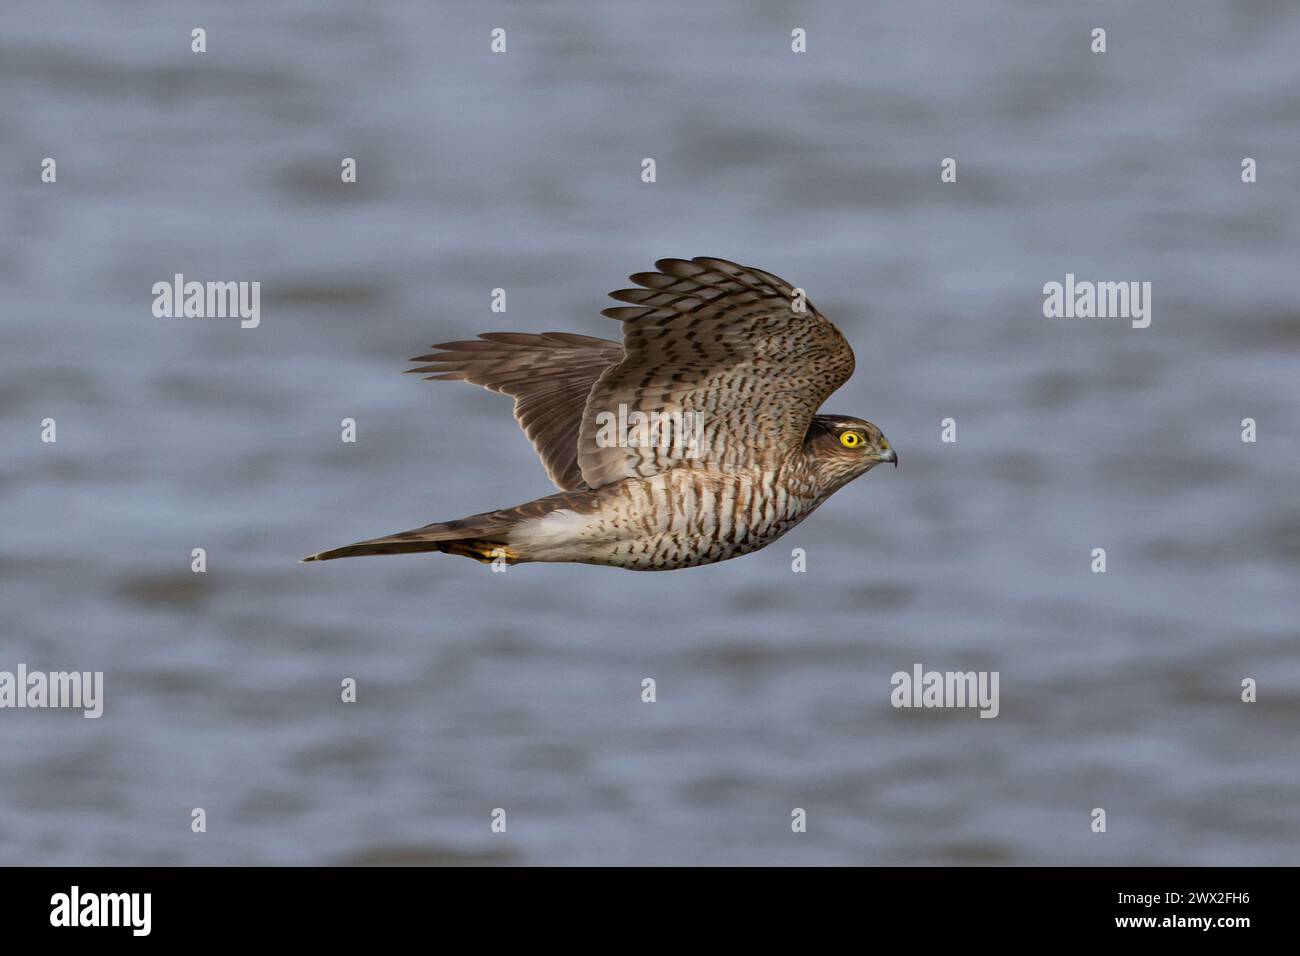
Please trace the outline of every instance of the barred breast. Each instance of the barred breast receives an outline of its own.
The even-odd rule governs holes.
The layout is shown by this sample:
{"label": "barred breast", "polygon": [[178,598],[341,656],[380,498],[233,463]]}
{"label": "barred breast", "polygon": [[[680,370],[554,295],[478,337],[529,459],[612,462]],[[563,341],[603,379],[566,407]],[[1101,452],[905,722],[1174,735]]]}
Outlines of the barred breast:
{"label": "barred breast", "polygon": [[569,561],[639,570],[671,570],[720,561],[755,551],[772,542],[809,515],[822,501],[803,477],[780,469],[722,474],[706,470],[679,468],[652,477],[626,479],[600,489],[599,507],[591,513],[557,512],[538,520],[537,525],[513,537],[527,561]]}

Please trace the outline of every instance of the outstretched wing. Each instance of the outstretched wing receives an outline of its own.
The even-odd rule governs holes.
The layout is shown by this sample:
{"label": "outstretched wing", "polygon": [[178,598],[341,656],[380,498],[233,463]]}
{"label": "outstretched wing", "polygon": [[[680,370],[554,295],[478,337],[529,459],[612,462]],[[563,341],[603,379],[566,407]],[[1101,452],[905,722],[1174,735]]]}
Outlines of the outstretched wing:
{"label": "outstretched wing", "polygon": [[427,364],[407,371],[427,374],[428,380],[463,380],[515,398],[514,416],[533,444],[551,479],[562,490],[579,490],[587,488],[577,463],[577,448],[580,423],[592,387],[602,373],[619,361],[624,351],[620,343],[588,336],[554,332],[537,335],[522,333],[484,333],[475,341],[454,342],[431,346],[438,351],[410,360]]}
{"label": "outstretched wing", "polygon": [[[624,357],[592,387],[579,432],[577,464],[587,485],[594,488],[628,477],[653,475],[688,462],[723,471],[772,464],[802,443],[812,418],[827,397],[852,375],[854,353],[841,333],[784,280],[765,272],[720,259],[698,258],[691,260],[666,259],[656,262],[657,271],[630,276],[642,288],[613,291],[612,298],[634,305],[604,309],[603,315],[623,321]],[[699,441],[654,441],[625,448],[611,442],[607,425],[620,408],[683,418],[702,427]]]}

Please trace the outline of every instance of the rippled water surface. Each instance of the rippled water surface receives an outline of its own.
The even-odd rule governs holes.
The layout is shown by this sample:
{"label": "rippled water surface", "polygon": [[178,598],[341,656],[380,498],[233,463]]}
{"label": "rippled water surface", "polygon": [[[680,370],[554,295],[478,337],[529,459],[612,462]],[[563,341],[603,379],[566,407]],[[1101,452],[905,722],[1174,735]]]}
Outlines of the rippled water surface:
{"label": "rippled water surface", "polygon": [[[1288,2],[1137,4],[939,3],[710,4],[164,3],[56,5],[12,0],[0,31],[0,349],[3,428],[0,668],[104,670],[106,714],[0,710],[0,863],[1294,864],[1300,844],[1300,653],[1299,363],[1300,7]],[[573,566],[522,565],[503,575],[442,555],[298,565],[299,556],[361,538],[528,500],[551,490],[501,396],[398,374],[428,344],[495,329],[613,335],[603,295],[660,257],[697,254],[750,262],[800,284],[854,343],[859,371],[827,407],[879,423],[904,462],[849,486],[777,547],[715,567],[655,575]],[[1000,672],[1001,715],[891,709],[889,676],[913,666]],[[1152,325],[1043,319],[1041,287],[1065,277],[1153,282]],[[262,325],[151,316],[151,284],[175,275],[262,282]],[[958,183],[939,184],[939,160],[957,157]],[[359,182],[339,183],[341,157],[357,158]],[[489,53],[489,30],[507,28],[508,53]],[[1095,25],[1107,27],[1109,53],[1088,52]],[[1239,702],[1242,678],[1259,680],[1259,703]],[[508,314],[488,311],[492,288],[508,289]],[[38,181],[44,156],[58,159],[58,184]],[[1240,182],[1242,157],[1258,159],[1259,183]],[[808,30],[809,53],[789,52],[793,27]],[[808,833],[790,833],[791,808],[807,809]],[[1089,572],[1092,548],[1107,548],[1107,574]],[[358,680],[358,703],[339,702],[342,678]],[[1106,835],[1089,832],[1092,807],[1108,811]],[[208,53],[189,52],[194,26],[208,30]],[[640,183],[641,158],[657,159],[658,182]],[[358,443],[338,440],[343,417],[357,419]],[[1258,420],[1259,442],[1240,442],[1242,418]],[[207,549],[208,573],[190,572],[192,548]],[[808,573],[790,573],[793,547],[807,550]],[[192,808],[207,810],[208,832],[190,833]],[[57,444],[38,440],[45,417],[57,419]],[[489,832],[495,807],[508,810],[507,833]],[[657,680],[658,702],[641,703],[642,678]],[[938,441],[945,417],[957,420],[958,442]]]}

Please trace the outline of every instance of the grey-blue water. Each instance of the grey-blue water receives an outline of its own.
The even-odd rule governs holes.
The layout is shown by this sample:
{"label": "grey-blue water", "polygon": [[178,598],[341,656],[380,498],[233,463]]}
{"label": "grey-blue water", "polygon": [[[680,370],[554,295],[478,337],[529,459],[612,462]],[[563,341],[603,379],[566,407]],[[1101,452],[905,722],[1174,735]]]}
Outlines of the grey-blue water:
{"label": "grey-blue water", "polygon": [[[103,670],[105,714],[0,709],[0,863],[1043,864],[1294,864],[1300,844],[1300,596],[1300,362],[1300,7],[1290,2],[996,2],[539,4],[166,2],[57,4],[8,0],[0,29],[0,316],[3,519],[0,668]],[[854,344],[859,370],[827,408],[877,422],[903,461],[849,486],[777,546],[719,566],[655,575],[577,566],[525,565],[504,574],[443,554],[298,565],[302,554],[551,492],[503,397],[399,374],[428,344],[496,329],[616,335],[604,294],[660,257],[701,254],[752,263],[799,284]],[[999,671],[1001,716],[890,707],[891,673],[924,667]],[[261,281],[261,324],[153,317],[151,286],[180,272],[193,279]],[[1065,277],[1153,283],[1152,321],[1044,319],[1042,286]],[[340,183],[342,157],[358,160],[358,183]],[[1089,52],[1092,27],[1107,28],[1106,53]],[[958,160],[958,182],[940,183],[942,158]],[[488,310],[494,287],[508,290],[507,314]],[[507,53],[489,52],[492,28],[507,29]],[[1242,158],[1258,160],[1258,183],[1241,182]],[[207,29],[207,53],[190,52],[192,28]],[[808,53],[790,52],[793,28],[807,29]],[[40,182],[42,158],[57,159],[57,183]],[[657,183],[641,183],[642,158],[657,159]],[[1241,702],[1242,679],[1258,680],[1258,703]],[[357,679],[358,702],[340,702],[343,678]],[[190,572],[195,547],[207,549],[207,573]],[[956,419],[957,442],[940,442],[942,419]],[[808,572],[791,573],[794,547],[806,549]],[[1090,571],[1095,547],[1107,549],[1107,573]],[[490,831],[492,809],[507,810],[507,832]],[[807,810],[807,833],[791,832],[794,807]],[[1258,442],[1240,441],[1245,417],[1257,420]],[[644,677],[657,680],[657,702],[640,701]]]}

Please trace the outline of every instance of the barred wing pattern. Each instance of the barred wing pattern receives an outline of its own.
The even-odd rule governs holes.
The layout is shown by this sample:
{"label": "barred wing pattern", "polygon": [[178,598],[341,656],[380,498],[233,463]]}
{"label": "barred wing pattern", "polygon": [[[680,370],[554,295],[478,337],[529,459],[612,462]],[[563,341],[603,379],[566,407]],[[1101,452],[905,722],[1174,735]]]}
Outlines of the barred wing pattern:
{"label": "barred wing pattern", "polygon": [[540,334],[512,333],[484,333],[475,341],[460,341],[431,346],[439,351],[410,359],[427,364],[407,371],[427,374],[428,380],[463,380],[515,398],[514,416],[536,449],[552,481],[562,490],[582,490],[587,488],[577,462],[579,427],[592,387],[601,375],[623,357],[623,346],[616,342],[583,335],[556,332]]}
{"label": "barred wing pattern", "polygon": [[[683,464],[723,471],[769,466],[802,444],[812,418],[828,396],[849,378],[855,365],[852,350],[842,334],[808,302],[804,311],[795,311],[794,287],[770,273],[716,258],[660,259],[655,271],[630,276],[642,288],[614,291],[610,296],[633,306],[605,308],[603,315],[623,322],[624,343],[622,360],[602,373],[587,401],[578,437],[577,466],[588,487],[596,488],[631,476],[648,477]],[[704,437],[698,447],[611,447],[601,434],[602,413],[618,415],[620,406],[646,413],[699,415]]]}

